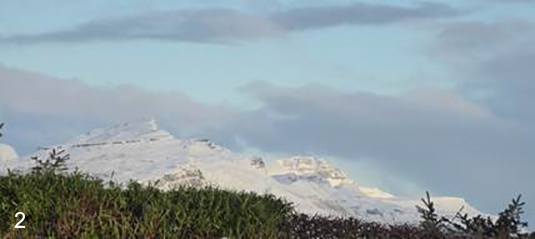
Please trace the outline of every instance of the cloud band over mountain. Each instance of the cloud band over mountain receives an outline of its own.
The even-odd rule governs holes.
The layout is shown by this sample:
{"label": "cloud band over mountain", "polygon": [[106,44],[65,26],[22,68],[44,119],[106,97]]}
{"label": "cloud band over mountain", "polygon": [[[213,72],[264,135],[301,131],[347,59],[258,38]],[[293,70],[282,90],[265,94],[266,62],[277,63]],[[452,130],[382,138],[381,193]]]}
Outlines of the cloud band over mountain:
{"label": "cloud band over mountain", "polygon": [[[297,88],[282,88],[266,83],[258,82],[245,87],[241,90],[262,104],[259,108],[251,110],[240,110],[231,106],[210,105],[195,101],[178,92],[152,92],[132,86],[122,86],[111,88],[89,86],[76,80],[62,80],[40,74],[4,67],[0,67],[0,117],[8,123],[7,139],[17,142],[16,146],[28,152],[40,144],[61,142],[95,127],[108,125],[127,120],[154,117],[158,118],[164,127],[182,137],[195,137],[210,138],[226,146],[239,150],[245,146],[275,153],[314,153],[354,161],[366,161],[420,183],[424,187],[459,190],[470,199],[486,198],[487,205],[498,205],[516,192],[530,187],[534,161],[524,158],[528,155],[535,155],[535,150],[530,143],[535,141],[535,129],[530,125],[499,118],[483,106],[463,99],[460,95],[450,91],[416,91],[396,96],[387,96],[358,92],[343,92],[321,85],[313,85]],[[481,170],[487,175],[498,175],[504,171],[515,172],[515,178],[491,177],[480,178]],[[528,197],[534,197],[533,192],[526,192]],[[498,193],[493,185],[501,185]],[[462,189],[456,188],[460,183],[464,185]]]}

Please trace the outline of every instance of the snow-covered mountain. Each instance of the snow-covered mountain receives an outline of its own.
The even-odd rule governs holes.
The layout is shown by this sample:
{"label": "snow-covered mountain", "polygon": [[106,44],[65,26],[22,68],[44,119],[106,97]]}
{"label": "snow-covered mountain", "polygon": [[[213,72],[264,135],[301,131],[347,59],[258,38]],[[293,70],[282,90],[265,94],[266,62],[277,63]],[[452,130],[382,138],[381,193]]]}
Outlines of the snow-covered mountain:
{"label": "snow-covered mountain", "polygon": [[[386,222],[406,222],[413,223],[420,220],[414,205],[420,204],[417,194],[414,199],[400,198],[376,188],[368,188],[354,182],[342,171],[325,160],[310,156],[296,156],[267,162],[261,158],[233,152],[208,140],[182,140],[159,128],[154,120],[146,121],[124,123],[111,128],[94,130],[71,141],[54,147],[64,149],[72,156],[67,165],[72,169],[76,168],[107,180],[126,182],[132,179],[145,183],[157,181],[160,188],[167,189],[183,184],[198,186],[207,185],[217,185],[227,189],[252,191],[263,193],[269,192],[294,202],[298,211],[313,214],[326,214],[338,216],[353,216],[365,219]],[[449,197],[437,197],[433,199],[437,205],[441,214],[452,216],[463,206],[466,213],[473,215],[481,213],[461,198]],[[11,161],[11,168],[26,170],[33,166],[29,156],[15,161]],[[34,153],[46,158],[48,147]]]}

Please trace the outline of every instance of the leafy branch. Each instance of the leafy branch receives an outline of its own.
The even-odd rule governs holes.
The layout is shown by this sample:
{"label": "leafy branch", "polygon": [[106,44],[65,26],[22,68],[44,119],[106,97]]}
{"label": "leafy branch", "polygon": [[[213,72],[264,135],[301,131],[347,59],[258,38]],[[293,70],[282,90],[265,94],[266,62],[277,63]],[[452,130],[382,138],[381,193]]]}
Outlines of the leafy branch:
{"label": "leafy branch", "polygon": [[36,166],[32,167],[32,171],[37,173],[42,172],[62,172],[67,170],[66,162],[70,159],[70,155],[65,153],[64,149],[56,150],[55,148],[50,151],[47,159],[43,160],[36,156],[35,156],[30,159],[36,162]]}
{"label": "leafy branch", "polygon": [[428,192],[426,192],[426,198],[421,198],[425,207],[416,206],[422,220],[419,226],[432,237],[443,234],[446,230],[452,233],[456,233],[462,235],[471,235],[477,238],[527,238],[527,235],[521,230],[529,225],[527,222],[523,222],[520,217],[524,212],[523,207],[526,203],[521,201],[521,195],[513,199],[504,211],[500,212],[497,220],[494,220],[489,217],[485,217],[481,215],[470,217],[466,214],[461,214],[462,208],[452,220],[437,215],[435,207]]}
{"label": "leafy branch", "polygon": [[[4,127],[5,123],[4,125],[4,122],[0,122],[0,130]],[[0,139],[3,135],[0,131],[0,137]]]}

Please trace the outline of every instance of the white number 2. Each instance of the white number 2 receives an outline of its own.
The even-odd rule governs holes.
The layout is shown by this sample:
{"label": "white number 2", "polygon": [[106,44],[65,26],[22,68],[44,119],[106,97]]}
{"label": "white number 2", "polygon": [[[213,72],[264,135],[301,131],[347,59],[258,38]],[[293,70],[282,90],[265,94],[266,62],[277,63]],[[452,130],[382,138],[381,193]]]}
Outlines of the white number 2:
{"label": "white number 2", "polygon": [[20,224],[24,221],[25,217],[25,214],[21,212],[17,212],[15,215],[16,219],[20,213],[21,216],[22,214],[22,219],[16,224],[14,228],[24,228],[26,227],[22,225],[18,225]]}

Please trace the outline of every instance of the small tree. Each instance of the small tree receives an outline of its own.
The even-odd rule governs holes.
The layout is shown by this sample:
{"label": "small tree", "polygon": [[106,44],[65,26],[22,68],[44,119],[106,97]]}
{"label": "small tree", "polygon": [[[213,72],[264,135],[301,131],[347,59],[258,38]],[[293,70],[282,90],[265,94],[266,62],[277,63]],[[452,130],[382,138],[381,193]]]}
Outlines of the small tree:
{"label": "small tree", "polygon": [[[465,234],[475,236],[476,238],[491,237],[496,236],[494,221],[489,217],[484,217],[480,215],[475,216],[471,218],[466,213],[462,215],[459,211],[453,221],[447,221],[455,229],[460,232]],[[459,220],[459,222],[454,222],[455,218]]]}
{"label": "small tree", "polygon": [[49,153],[49,157],[45,160],[40,159],[36,156],[30,158],[37,164],[32,169],[32,171],[37,173],[42,172],[62,172],[67,170],[66,162],[70,159],[70,155],[65,153],[64,149],[56,150],[54,147]]}
{"label": "small tree", "polygon": [[[528,236],[534,236],[522,232],[522,228],[528,227],[528,223],[521,221],[520,216],[523,212],[523,207],[526,203],[521,201],[521,195],[513,199],[506,209],[500,213],[498,219],[494,220],[490,217],[485,217],[481,215],[470,217],[466,214],[461,214],[460,210],[452,221],[445,218],[439,219],[434,212],[433,204],[431,203],[428,195],[427,200],[423,200],[426,207],[425,209],[418,207],[418,211],[422,214],[423,221],[421,224],[423,229],[428,230],[436,230],[435,225],[439,227],[449,229],[462,234],[477,238],[528,238]],[[449,227],[443,226],[443,222]]]}
{"label": "small tree", "polygon": [[[0,130],[3,128],[4,124],[4,122],[0,122]],[[3,135],[0,131],[0,137],[0,139]]]}
{"label": "small tree", "polygon": [[498,235],[510,235],[521,236],[521,229],[527,227],[529,223],[521,221],[520,215],[524,213],[523,207],[526,203],[521,201],[521,194],[515,199],[513,197],[512,201],[504,211],[499,213],[499,217],[495,224],[496,232],[497,230]]}
{"label": "small tree", "polygon": [[431,199],[429,192],[426,191],[426,198],[421,199],[425,207],[416,206],[417,210],[420,214],[422,220],[420,223],[420,227],[427,233],[434,237],[440,235],[444,226],[443,225],[444,219],[439,217],[436,211],[434,204]]}

